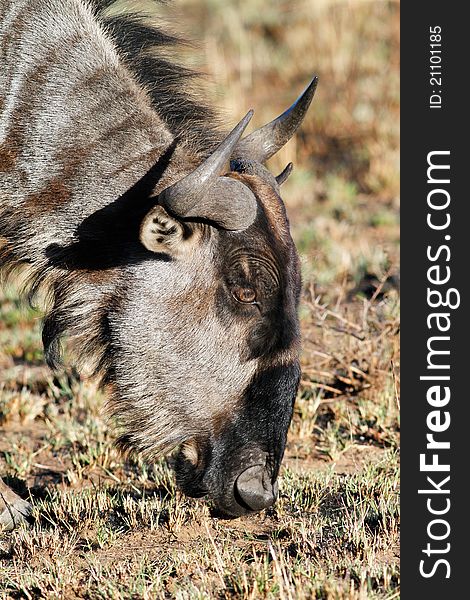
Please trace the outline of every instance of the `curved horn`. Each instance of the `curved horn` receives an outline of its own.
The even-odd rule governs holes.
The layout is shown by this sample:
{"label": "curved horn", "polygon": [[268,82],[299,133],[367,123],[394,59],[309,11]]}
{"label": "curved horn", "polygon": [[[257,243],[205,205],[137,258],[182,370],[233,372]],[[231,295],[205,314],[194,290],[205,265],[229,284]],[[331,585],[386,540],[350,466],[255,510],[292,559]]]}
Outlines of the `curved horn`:
{"label": "curved horn", "polygon": [[275,177],[276,181],[279,186],[281,185],[287,180],[291,173],[293,169],[293,163],[291,162],[289,163],[288,163],[284,169],[280,174]]}
{"label": "curved horn", "polygon": [[250,189],[237,180],[219,176],[224,165],[229,159],[241,137],[253,114],[251,109],[247,114],[203,163],[180,181],[162,191],[158,198],[158,204],[175,216],[183,218],[193,217],[209,219],[227,229],[232,230],[246,229],[255,220],[257,205],[254,195]]}
{"label": "curved horn", "polygon": [[262,163],[266,161],[282,148],[293,135],[301,123],[309,107],[315,93],[318,81],[318,77],[314,76],[311,82],[291,107],[273,121],[256,130],[238,143],[232,156],[234,159],[239,158],[249,158]]}

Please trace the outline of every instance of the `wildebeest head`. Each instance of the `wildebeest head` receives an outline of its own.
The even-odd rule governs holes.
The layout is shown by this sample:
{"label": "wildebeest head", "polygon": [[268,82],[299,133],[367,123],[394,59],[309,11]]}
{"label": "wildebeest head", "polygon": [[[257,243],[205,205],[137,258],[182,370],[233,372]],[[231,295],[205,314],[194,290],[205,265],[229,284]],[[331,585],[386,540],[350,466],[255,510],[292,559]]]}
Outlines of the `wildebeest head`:
{"label": "wildebeest head", "polygon": [[243,138],[250,114],[222,141],[212,122],[214,114],[183,89],[192,73],[167,61],[165,48],[177,39],[142,23],[137,16],[104,18],[110,0],[66,1],[12,0],[0,3],[3,9],[0,45],[7,69],[0,69],[0,90],[3,101],[1,141],[0,218],[0,265],[24,266],[30,295],[43,288],[48,299],[43,334],[46,361],[55,366],[62,334],[70,336],[79,359],[101,375],[110,392],[109,409],[122,429],[120,443],[151,458],[180,445],[176,468],[178,481],[188,494],[211,496],[222,510],[233,515],[269,506],[275,499],[277,478],[299,378],[299,332],[297,311],[300,283],[299,266],[279,188],[291,168],[274,178],[262,164],[289,139],[301,122],[314,93],[315,79],[296,103],[278,119]]}
{"label": "wildebeest head", "polygon": [[[120,445],[134,448],[150,457],[177,445],[181,447],[176,463],[177,482],[186,494],[196,496],[209,495],[225,514],[237,515],[271,506],[277,495],[277,478],[300,376],[299,359],[299,329],[297,311],[300,288],[299,260],[289,230],[285,208],[280,196],[280,185],[292,169],[290,164],[276,179],[263,165],[294,133],[310,104],[316,85],[316,77],[296,103],[278,119],[242,139],[242,134],[252,114],[248,114],[206,161],[186,177],[159,193],[140,225],[140,241],[150,253],[148,260],[141,261],[126,271],[131,282],[117,308],[109,313],[109,327],[113,348],[114,407],[125,429]],[[222,167],[230,161],[230,171],[222,175]]]}

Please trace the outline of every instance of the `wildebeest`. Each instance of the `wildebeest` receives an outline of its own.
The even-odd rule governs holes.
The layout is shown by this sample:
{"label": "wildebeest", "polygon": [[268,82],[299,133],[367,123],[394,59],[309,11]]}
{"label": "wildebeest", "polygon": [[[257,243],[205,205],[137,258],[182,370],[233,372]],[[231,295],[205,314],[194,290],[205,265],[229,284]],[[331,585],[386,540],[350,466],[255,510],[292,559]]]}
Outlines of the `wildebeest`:
{"label": "wildebeest", "polygon": [[[109,396],[109,412],[117,426],[119,447],[138,451],[150,460],[179,446],[175,467],[177,482],[186,495],[211,497],[220,511],[232,517],[270,506],[276,499],[278,474],[300,376],[298,306],[300,290],[299,262],[279,188],[291,171],[291,164],[276,178],[263,165],[295,132],[313,99],[317,78],[282,116],[242,138],[251,112],[229,133],[212,110],[191,92],[192,72],[168,60],[168,49],[179,40],[134,15],[106,17],[111,0],[0,0],[0,210],[1,260],[4,271],[26,269],[29,297],[43,289],[47,296],[42,334],[46,361],[54,369],[60,362],[60,339],[66,335],[71,341],[77,366],[99,376]],[[0,524],[10,527],[27,515],[30,507],[0,481]]]}

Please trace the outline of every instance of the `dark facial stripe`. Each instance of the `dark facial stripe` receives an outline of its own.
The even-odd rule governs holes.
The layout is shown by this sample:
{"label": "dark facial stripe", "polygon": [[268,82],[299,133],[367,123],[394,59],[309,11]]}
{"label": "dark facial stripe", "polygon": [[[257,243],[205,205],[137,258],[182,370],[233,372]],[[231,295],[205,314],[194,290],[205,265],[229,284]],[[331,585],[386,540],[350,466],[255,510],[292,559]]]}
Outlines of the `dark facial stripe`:
{"label": "dark facial stripe", "polygon": [[245,430],[251,440],[257,441],[262,445],[269,456],[274,479],[277,475],[284,452],[288,428],[292,418],[294,403],[300,379],[300,367],[297,362],[287,366],[279,366],[268,368],[257,375],[245,391],[242,418],[243,424],[241,428]]}
{"label": "dark facial stripe", "polygon": [[240,410],[235,420],[227,424],[223,432],[213,445],[211,463],[208,471],[217,472],[223,481],[228,481],[242,470],[246,462],[252,460],[248,456],[259,455],[268,460],[268,468],[274,482],[277,476],[284,453],[288,429],[292,418],[294,402],[300,379],[300,366],[297,362],[286,366],[279,366],[268,368],[257,374],[246,388]]}

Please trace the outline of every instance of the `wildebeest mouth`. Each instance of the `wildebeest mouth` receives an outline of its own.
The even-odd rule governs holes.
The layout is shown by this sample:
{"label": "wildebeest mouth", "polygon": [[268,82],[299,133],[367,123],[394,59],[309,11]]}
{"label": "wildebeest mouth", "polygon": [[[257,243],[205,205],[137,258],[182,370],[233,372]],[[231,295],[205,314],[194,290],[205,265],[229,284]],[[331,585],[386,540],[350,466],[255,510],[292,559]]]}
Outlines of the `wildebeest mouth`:
{"label": "wildebeest mouth", "polygon": [[230,469],[227,464],[225,469],[212,469],[211,466],[205,469],[188,461],[184,455],[180,454],[177,458],[175,468],[177,483],[182,492],[191,497],[205,497],[213,502],[215,506],[215,516],[220,516],[226,518],[232,518],[260,511],[273,505],[278,495],[278,485],[271,472],[266,461],[267,457],[258,455],[254,461],[242,461],[238,471],[229,475]]}

